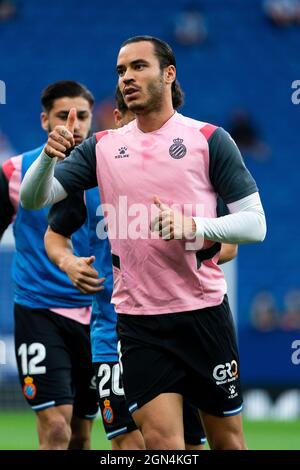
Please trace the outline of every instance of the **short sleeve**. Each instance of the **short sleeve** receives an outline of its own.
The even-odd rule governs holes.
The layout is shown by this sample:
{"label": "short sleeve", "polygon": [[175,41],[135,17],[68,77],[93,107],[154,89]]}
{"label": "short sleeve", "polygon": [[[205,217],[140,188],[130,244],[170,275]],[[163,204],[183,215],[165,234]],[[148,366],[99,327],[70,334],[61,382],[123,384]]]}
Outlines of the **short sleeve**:
{"label": "short sleeve", "polygon": [[223,129],[218,127],[208,140],[209,150],[209,174],[211,182],[216,192],[223,200],[227,204],[237,201],[258,191],[255,181],[245,165],[239,149],[229,134]]}
{"label": "short sleeve", "polygon": [[48,216],[48,222],[52,230],[57,233],[64,236],[69,237],[75,232],[83,225],[85,221],[87,216],[86,207],[84,201],[84,191],[79,191],[67,197],[67,198],[53,205],[50,210]]}
{"label": "short sleeve", "polygon": [[78,191],[91,188],[97,186],[96,167],[96,151],[95,149],[97,141],[95,136],[92,136],[74,149],[71,153],[70,156],[61,162],[57,163],[54,174],[55,178],[60,182],[68,194],[71,194]]}

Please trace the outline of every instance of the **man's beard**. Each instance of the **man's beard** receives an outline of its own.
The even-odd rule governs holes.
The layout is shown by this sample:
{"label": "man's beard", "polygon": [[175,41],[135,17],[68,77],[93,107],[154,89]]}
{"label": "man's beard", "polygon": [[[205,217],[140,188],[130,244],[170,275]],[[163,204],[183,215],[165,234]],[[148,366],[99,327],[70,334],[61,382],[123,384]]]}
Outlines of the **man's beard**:
{"label": "man's beard", "polygon": [[148,100],[143,103],[132,103],[127,105],[129,110],[136,114],[143,114],[151,112],[157,112],[161,110],[162,104],[162,99],[164,91],[164,83],[161,75],[159,80],[154,81],[147,86],[147,95],[149,96]]}

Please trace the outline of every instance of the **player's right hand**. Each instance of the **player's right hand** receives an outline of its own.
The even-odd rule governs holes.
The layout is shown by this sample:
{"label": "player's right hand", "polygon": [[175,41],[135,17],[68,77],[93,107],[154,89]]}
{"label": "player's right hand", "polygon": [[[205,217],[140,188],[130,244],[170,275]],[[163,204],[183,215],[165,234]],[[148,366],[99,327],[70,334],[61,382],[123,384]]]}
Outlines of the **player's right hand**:
{"label": "player's right hand", "polygon": [[44,151],[48,156],[52,158],[56,157],[63,160],[66,156],[66,151],[75,146],[75,142],[73,136],[77,114],[76,108],[71,108],[68,115],[67,121],[65,126],[59,125],[54,128],[49,134],[47,143],[44,149]]}

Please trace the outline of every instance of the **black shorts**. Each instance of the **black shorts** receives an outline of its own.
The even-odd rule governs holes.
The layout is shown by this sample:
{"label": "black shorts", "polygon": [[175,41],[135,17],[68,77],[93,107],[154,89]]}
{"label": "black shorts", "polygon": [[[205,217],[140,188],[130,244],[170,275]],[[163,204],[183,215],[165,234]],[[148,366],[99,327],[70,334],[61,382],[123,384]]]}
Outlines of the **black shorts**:
{"label": "black shorts", "polygon": [[[128,410],[128,406],[125,398],[120,369],[119,362],[108,362],[106,363],[95,363],[96,382],[102,419],[107,438],[110,440],[120,435],[136,430],[137,428]],[[183,411],[184,421],[184,436],[186,444],[196,445],[203,444],[207,441],[205,435],[197,408],[190,404],[184,401]]]}
{"label": "black shorts", "polygon": [[126,397],[131,412],[142,406],[161,393],[172,392],[180,393],[191,403],[203,411],[216,416],[229,416],[239,413],[242,408],[242,398],[239,377],[239,361],[234,326],[226,295],[221,305],[194,311],[159,315],[138,315],[118,314],[118,331],[121,344],[121,359],[123,367],[123,379]]}
{"label": "black shorts", "polygon": [[28,403],[35,412],[54,406],[69,404],[74,405],[73,414],[79,418],[92,419],[96,416],[98,409],[98,404],[93,366],[91,360],[89,325],[85,325],[52,312],[47,309],[32,309],[16,304],[14,308],[15,320],[15,349],[20,381],[24,395]]}

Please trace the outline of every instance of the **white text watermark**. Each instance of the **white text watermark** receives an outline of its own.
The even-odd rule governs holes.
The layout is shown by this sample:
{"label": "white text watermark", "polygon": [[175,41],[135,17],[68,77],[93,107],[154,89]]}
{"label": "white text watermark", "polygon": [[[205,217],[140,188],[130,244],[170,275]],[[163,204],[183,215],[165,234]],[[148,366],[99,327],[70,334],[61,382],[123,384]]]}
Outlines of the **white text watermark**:
{"label": "white text watermark", "polygon": [[[159,224],[159,219],[164,213],[154,204],[150,205],[139,203],[128,204],[127,196],[120,196],[117,204],[103,204],[99,205],[96,212],[96,216],[101,217],[97,225],[96,230],[97,236],[100,240],[104,240],[109,237],[110,240],[123,240],[128,239],[133,240],[142,239],[144,240],[149,239],[153,240],[161,238],[158,228]],[[204,213],[204,204],[173,204],[168,207],[168,213],[172,220],[172,224],[164,230],[164,234],[167,239],[173,229],[175,231],[172,237],[176,240],[184,240],[186,250],[198,250],[202,248],[204,243],[203,237],[199,237],[195,238],[195,234],[190,231],[188,227],[190,225],[192,217],[203,217]]]}
{"label": "white text watermark", "polygon": [[291,357],[291,360],[294,365],[299,365],[300,363],[300,340],[294,340],[291,346],[292,349],[294,350]]}
{"label": "white text watermark", "polygon": [[0,80],[0,104],[6,104],[6,85],[4,81]]}
{"label": "white text watermark", "polygon": [[6,346],[4,341],[0,340],[0,365],[6,364]]}
{"label": "white text watermark", "polygon": [[291,85],[291,88],[295,90],[292,94],[291,96],[291,100],[294,105],[296,105],[300,104],[300,80],[294,80]]}

